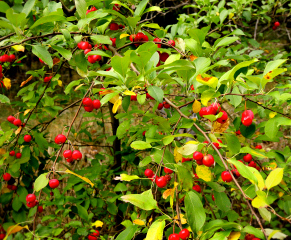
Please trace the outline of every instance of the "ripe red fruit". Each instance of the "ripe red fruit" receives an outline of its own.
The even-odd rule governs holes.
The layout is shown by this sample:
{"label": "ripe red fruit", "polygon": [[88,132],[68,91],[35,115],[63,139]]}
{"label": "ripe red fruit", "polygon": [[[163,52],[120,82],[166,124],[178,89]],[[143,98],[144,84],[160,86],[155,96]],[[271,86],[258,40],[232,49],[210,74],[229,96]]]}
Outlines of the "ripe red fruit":
{"label": "ripe red fruit", "polygon": [[203,154],[201,152],[195,151],[193,154],[193,159],[197,161],[202,161],[203,159]]}
{"label": "ripe red fruit", "polygon": [[183,229],[179,232],[179,236],[182,240],[186,240],[190,235],[190,233],[188,229]]}
{"label": "ripe red fruit", "polygon": [[19,125],[20,127],[22,123],[20,119],[15,119],[13,122],[14,125],[19,127]]}
{"label": "ripe red fruit", "polygon": [[[219,150],[221,148],[219,143],[215,142],[213,142],[213,145]],[[222,141],[218,139],[219,142],[222,143]]]}
{"label": "ripe red fruit", "polygon": [[55,139],[55,143],[57,144],[61,144],[65,143],[66,139],[66,136],[62,134],[60,134],[56,136]]}
{"label": "ripe red fruit", "polygon": [[33,194],[28,194],[26,197],[26,201],[29,202],[34,202],[36,200],[36,196]]}
{"label": "ripe red fruit", "polygon": [[21,158],[22,154],[20,153],[16,153],[16,158],[19,159]]}
{"label": "ripe red fruit", "polygon": [[169,40],[168,43],[170,45],[175,46],[175,41],[173,40]]}
{"label": "ripe red fruit", "polygon": [[171,177],[170,175],[165,175],[165,177],[168,183],[169,181],[170,183]]}
{"label": "ripe red fruit", "polygon": [[13,54],[12,54],[10,55],[9,56],[9,62],[14,62],[16,58],[17,57]]}
{"label": "ripe red fruit", "polygon": [[32,201],[34,202],[28,202],[26,203],[27,207],[31,208],[35,206],[36,205],[36,201]]}
{"label": "ripe red fruit", "polygon": [[42,206],[38,206],[37,210],[38,210],[39,213],[43,212],[43,207]]}
{"label": "ripe red fruit", "polygon": [[85,107],[93,106],[93,102],[91,98],[84,98],[82,102]]}
{"label": "ripe red fruit", "polygon": [[80,151],[76,150],[74,150],[72,154],[72,158],[75,160],[81,160],[82,158],[82,153]]}
{"label": "ripe red fruit", "polygon": [[112,42],[112,46],[115,47],[116,45],[116,38],[110,38],[110,39]]}
{"label": "ripe red fruit", "polygon": [[16,191],[17,190],[17,186],[13,185],[11,186],[11,190]]}
{"label": "ripe red fruit", "polygon": [[93,108],[95,109],[99,109],[101,107],[101,103],[100,100],[96,99],[97,100],[93,100]]}
{"label": "ripe red fruit", "polygon": [[[161,42],[161,39],[157,38],[156,38],[152,40],[154,41],[153,42],[157,43]],[[160,48],[161,48],[161,44],[157,44],[157,47]]]}
{"label": "ripe red fruit", "polygon": [[0,236],[0,240],[3,240],[5,238],[6,234],[5,233],[1,233]]}
{"label": "ripe red fruit", "polygon": [[222,124],[226,122],[228,118],[228,116],[226,112],[224,111],[222,111],[223,115],[219,118],[218,117],[217,122],[218,122]]}
{"label": "ripe red fruit", "polygon": [[88,112],[92,112],[94,110],[93,105],[92,106],[84,107],[85,111]]}
{"label": "ripe red fruit", "polygon": [[262,149],[262,146],[260,145],[258,145],[254,148],[258,149]]}
{"label": "ripe red fruit", "polygon": [[159,103],[158,108],[158,110],[162,110],[164,106],[164,104],[163,103]]}
{"label": "ripe red fruit", "polygon": [[240,129],[239,131],[238,129],[235,133],[237,134],[235,135],[240,135],[241,133]]}
{"label": "ripe red fruit", "polygon": [[192,189],[199,193],[201,193],[201,187],[198,185],[196,185],[192,187]]}
{"label": "ripe red fruit", "polygon": [[154,176],[154,172],[150,169],[146,169],[144,173],[146,177],[151,178]]}
{"label": "ripe red fruit", "polygon": [[16,155],[15,154],[15,151],[13,150],[11,151],[10,151],[9,155],[12,156]]}
{"label": "ripe red fruit", "polygon": [[135,34],[131,34],[129,38],[131,42],[133,42],[136,36]]}
{"label": "ripe red fruit", "polygon": [[51,179],[49,182],[49,186],[54,189],[55,187],[56,189],[59,185],[59,180],[55,179]]}
{"label": "ripe red fruit", "polygon": [[25,143],[26,142],[30,142],[32,138],[30,135],[25,135],[24,138]]}
{"label": "ripe red fruit", "polygon": [[175,234],[170,234],[168,240],[180,240],[179,234],[173,233]]}
{"label": "ripe red fruit", "polygon": [[163,53],[161,53],[160,56],[160,61],[165,62],[169,56],[169,54],[165,52]]}
{"label": "ripe red fruit", "polygon": [[199,112],[200,117],[204,117],[202,116],[207,115],[207,107],[202,107]]}
{"label": "ripe red fruit", "polygon": [[50,192],[50,196],[54,196],[54,193],[52,192]]}
{"label": "ripe red fruit", "polygon": [[119,25],[116,23],[111,23],[109,27],[111,31],[112,29],[114,31],[115,30],[119,30]]}
{"label": "ripe red fruit", "polygon": [[147,43],[148,39],[148,36],[142,33],[142,32],[138,32],[140,33],[137,33],[135,38],[134,41],[146,41]]}
{"label": "ripe red fruit", "polygon": [[5,181],[9,181],[11,179],[11,175],[9,173],[5,173],[4,175],[3,173],[3,180]]}
{"label": "ripe red fruit", "polygon": [[10,60],[9,56],[6,54],[5,53],[2,57],[2,62],[9,62]]}
{"label": "ripe red fruit", "polygon": [[242,114],[242,116],[241,120],[242,124],[246,126],[250,126],[252,123],[252,119],[253,121],[254,116],[253,112],[250,110],[245,110]]}
{"label": "ripe red fruit", "polygon": [[171,107],[169,103],[168,105],[168,103],[164,101],[163,104],[166,109],[169,109]]}
{"label": "ripe red fruit", "polygon": [[65,150],[63,153],[64,158],[71,158],[72,156],[72,151],[70,150]]}
{"label": "ripe red fruit", "polygon": [[45,83],[49,82],[52,78],[52,76],[48,76],[50,77],[45,77],[44,80]]}
{"label": "ripe red fruit", "polygon": [[167,180],[165,177],[166,176],[161,176],[163,177],[157,177],[156,179],[156,183],[159,188],[162,188],[166,186],[168,181]]}
{"label": "ripe red fruit", "polygon": [[186,158],[182,157],[182,164],[184,162],[191,161],[191,158]]}
{"label": "ripe red fruit", "polygon": [[256,168],[257,166],[255,162],[253,161],[252,161],[247,165],[250,167]]}
{"label": "ripe red fruit", "polygon": [[137,101],[137,94],[135,95],[131,95],[131,101]]}
{"label": "ripe red fruit", "polygon": [[146,132],[145,130],[142,134],[144,137],[146,133]]}
{"label": "ripe red fruit", "polygon": [[97,240],[98,239],[97,236],[95,236],[91,234],[92,235],[88,235],[88,240]]}
{"label": "ripe red fruit", "polygon": [[276,21],[274,24],[274,25],[276,28],[280,26],[280,22]]}
{"label": "ripe red fruit", "polygon": [[224,171],[221,173],[221,177],[224,182],[231,182],[232,181],[232,177],[228,171]]}
{"label": "ripe red fruit", "polygon": [[43,60],[39,58],[40,63],[42,63],[43,65],[44,61]]}
{"label": "ripe red fruit", "polygon": [[240,174],[237,169],[233,169],[232,172],[235,178],[239,178],[240,176]]}
{"label": "ripe red fruit", "polygon": [[221,109],[221,107],[219,103],[215,102],[216,103],[212,103],[211,105],[215,110],[215,116]]}
{"label": "ripe red fruit", "polygon": [[216,115],[217,111],[216,110],[213,106],[209,105],[211,106],[206,107],[206,113],[203,115]]}
{"label": "ripe red fruit", "polygon": [[164,170],[165,173],[168,174],[170,174],[174,172],[170,169],[165,167]]}
{"label": "ripe red fruit", "polygon": [[84,55],[85,55],[91,51],[91,49],[85,49],[84,51]]}
{"label": "ripe red fruit", "polygon": [[146,98],[149,99],[154,100],[154,98],[148,93],[146,93]]}
{"label": "ripe red fruit", "polygon": [[203,157],[203,164],[206,166],[211,167],[214,163],[215,162],[213,156],[211,154],[207,154],[207,155]]}
{"label": "ripe red fruit", "polygon": [[10,123],[13,123],[15,119],[16,118],[12,116],[8,116],[7,119]]}
{"label": "ripe red fruit", "polygon": [[194,177],[195,179],[199,179],[199,177],[195,172]]}
{"label": "ripe red fruit", "polygon": [[75,160],[71,157],[69,158],[68,158],[65,160],[69,163],[73,162]]}
{"label": "ripe red fruit", "polygon": [[89,45],[89,43],[84,41],[80,41],[82,42],[79,42],[77,46],[78,46],[79,49],[85,50],[90,48]]}
{"label": "ripe red fruit", "polygon": [[245,240],[252,240],[256,237],[252,234],[248,234],[245,236]]}
{"label": "ripe red fruit", "polygon": [[215,201],[215,198],[213,194],[212,195],[212,200]]}
{"label": "ripe red fruit", "polygon": [[243,158],[244,161],[247,162],[251,162],[252,158],[252,155],[250,154],[246,154]]}

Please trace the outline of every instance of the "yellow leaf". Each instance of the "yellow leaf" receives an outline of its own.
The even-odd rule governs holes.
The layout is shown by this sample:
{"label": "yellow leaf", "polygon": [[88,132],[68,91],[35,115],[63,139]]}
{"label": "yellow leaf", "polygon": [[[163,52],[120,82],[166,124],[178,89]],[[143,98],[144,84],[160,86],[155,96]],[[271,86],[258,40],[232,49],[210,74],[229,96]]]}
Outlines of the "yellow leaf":
{"label": "yellow leaf", "polygon": [[192,106],[192,109],[194,113],[198,113],[201,109],[201,103],[199,101],[195,100]]}
{"label": "yellow leaf", "polygon": [[18,225],[14,225],[9,227],[8,226],[7,233],[7,234],[5,238],[3,239],[7,239],[9,235],[16,233],[22,230],[22,229],[26,229],[29,230],[28,226],[27,225],[23,227]]}
{"label": "yellow leaf", "polygon": [[260,190],[263,190],[265,187],[265,182],[263,178],[260,173],[256,173],[256,171],[254,174],[258,180],[258,186]]}
{"label": "yellow leaf", "polygon": [[8,78],[4,78],[3,80],[4,86],[8,89],[12,88],[11,87],[11,80]]}
{"label": "yellow leaf", "polygon": [[110,90],[104,90],[99,92],[100,95],[105,95],[111,93],[115,92],[114,91],[109,89]]}
{"label": "yellow leaf", "polygon": [[20,87],[22,87],[33,78],[32,74],[29,78],[21,83]]}
{"label": "yellow leaf", "polygon": [[212,132],[222,133],[226,131],[228,129],[230,122],[229,124],[229,120],[228,118],[226,122],[222,124],[216,121],[214,123],[212,128]]}
{"label": "yellow leaf", "polygon": [[182,156],[178,151],[178,147],[175,147],[174,152],[174,157],[177,164],[178,162],[182,161]]}
{"label": "yellow leaf", "polygon": [[91,224],[92,226],[98,228],[98,227],[102,227],[104,223],[102,221],[98,220]]}
{"label": "yellow leaf", "polygon": [[163,232],[165,227],[165,220],[156,220],[150,227],[147,233],[147,235],[145,240],[162,240],[163,236]]}
{"label": "yellow leaf", "polygon": [[122,104],[122,100],[120,99],[118,99],[114,104],[112,111],[114,113],[116,113],[121,104]]}
{"label": "yellow leaf", "polygon": [[234,13],[230,13],[229,15],[229,19],[232,19],[234,15]]}
{"label": "yellow leaf", "polygon": [[19,134],[22,128],[21,125],[15,132],[16,135]]}
{"label": "yellow leaf", "polygon": [[117,95],[115,96],[108,101],[114,104],[115,104],[115,102],[119,100],[119,95]]}
{"label": "yellow leaf", "polygon": [[15,45],[11,47],[17,51],[19,51],[24,52],[25,50],[24,46],[20,45]]}
{"label": "yellow leaf", "polygon": [[207,182],[210,182],[212,179],[212,175],[209,167],[208,167],[204,165],[197,165],[196,169],[196,173],[198,176],[200,178]]}
{"label": "yellow leaf", "polygon": [[[180,214],[180,218],[181,222],[182,225],[187,223],[187,220],[185,219],[183,214]],[[174,219],[178,219],[178,216],[175,216]]]}
{"label": "yellow leaf", "polygon": [[228,240],[238,240],[240,238],[241,234],[240,232],[230,232],[232,233],[228,236]]}
{"label": "yellow leaf", "polygon": [[58,80],[58,84],[61,88],[62,86],[62,81],[60,80]]}
{"label": "yellow leaf", "polygon": [[115,177],[114,180],[126,181],[130,181],[138,179],[140,179],[140,177],[136,175],[130,175],[124,174],[120,174],[120,177]]}
{"label": "yellow leaf", "polygon": [[279,192],[278,195],[280,197],[282,197],[284,194],[284,192]]}
{"label": "yellow leaf", "polygon": [[219,16],[221,14],[218,12],[216,12],[216,15]]}
{"label": "yellow leaf", "polygon": [[191,55],[189,56],[191,61],[193,61],[199,57],[192,55]]}
{"label": "yellow leaf", "polygon": [[196,141],[189,141],[185,144],[193,144],[195,145],[200,144]]}
{"label": "yellow leaf", "polygon": [[284,170],[283,168],[278,168],[274,170],[268,175],[268,177],[266,179],[265,184],[266,182],[266,186],[268,190],[273,187],[277,185],[281,182],[283,178],[283,174]]}
{"label": "yellow leaf", "polygon": [[200,73],[196,78],[196,80],[200,83],[205,84],[203,85],[207,85],[213,88],[217,88],[216,87],[218,83],[218,78],[205,74],[201,75]]}
{"label": "yellow leaf", "polygon": [[78,177],[84,181],[90,184],[92,188],[94,185],[88,178],[84,177],[81,176],[67,169],[65,172],[69,173]]}
{"label": "yellow leaf", "polygon": [[79,85],[73,90],[76,91],[81,87],[86,84],[81,84]]}
{"label": "yellow leaf", "polygon": [[173,199],[174,198],[174,194],[176,189],[178,185],[178,184],[176,181],[174,184],[174,188],[172,189],[166,189],[168,190],[164,191],[163,196],[164,199],[167,199],[170,195]]}
{"label": "yellow leaf", "polygon": [[257,196],[256,198],[252,200],[252,206],[256,208],[264,208],[268,206],[268,204],[266,203],[264,199]]}
{"label": "yellow leaf", "polygon": [[273,112],[269,113],[269,118],[273,118],[278,114],[276,112]]}
{"label": "yellow leaf", "polygon": [[135,95],[137,94],[132,91],[126,90],[126,91],[122,93],[125,95]]}
{"label": "yellow leaf", "polygon": [[142,226],[143,225],[145,225],[145,222],[139,219],[135,219],[133,222],[134,224]]}
{"label": "yellow leaf", "polygon": [[0,155],[2,155],[6,153],[6,150],[2,148],[0,148]]}
{"label": "yellow leaf", "polygon": [[32,109],[28,109],[24,111],[24,116],[28,114],[31,110]]}
{"label": "yellow leaf", "polygon": [[120,39],[124,38],[131,35],[124,33],[120,35]]}

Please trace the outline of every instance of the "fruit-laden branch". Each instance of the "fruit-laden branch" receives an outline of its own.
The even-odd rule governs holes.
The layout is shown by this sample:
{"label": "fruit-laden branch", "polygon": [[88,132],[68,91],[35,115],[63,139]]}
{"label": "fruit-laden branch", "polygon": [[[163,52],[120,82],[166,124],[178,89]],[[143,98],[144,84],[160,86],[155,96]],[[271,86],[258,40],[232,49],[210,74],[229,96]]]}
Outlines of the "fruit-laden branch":
{"label": "fruit-laden branch", "polygon": [[[252,213],[256,218],[258,223],[259,224],[262,231],[265,236],[266,240],[268,239],[266,233],[264,229],[261,221],[259,217],[258,217],[250,203],[249,204],[248,198],[239,184],[228,167],[223,157],[219,151],[207,135],[194,121],[193,124],[200,133],[201,131],[201,133],[212,146],[213,148],[217,153],[223,164],[225,168],[230,174],[236,185],[239,189],[245,199],[246,202]],[[166,102],[174,108],[180,115],[181,116],[187,119],[191,119],[190,118],[181,112],[178,106],[174,105],[169,99],[165,98],[164,98]]]}

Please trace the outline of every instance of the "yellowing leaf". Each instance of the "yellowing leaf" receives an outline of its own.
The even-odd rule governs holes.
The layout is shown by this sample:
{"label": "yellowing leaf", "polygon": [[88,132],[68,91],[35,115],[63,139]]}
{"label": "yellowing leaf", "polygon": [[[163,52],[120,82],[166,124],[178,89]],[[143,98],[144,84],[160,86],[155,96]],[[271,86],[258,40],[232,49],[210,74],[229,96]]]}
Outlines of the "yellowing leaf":
{"label": "yellowing leaf", "polygon": [[140,89],[143,88],[139,86],[135,86],[132,88],[132,92],[133,91],[136,89]]}
{"label": "yellowing leaf", "polygon": [[199,57],[192,55],[189,56],[189,57],[191,61],[193,61]]}
{"label": "yellowing leaf", "polygon": [[196,78],[196,79],[198,82],[204,84],[202,85],[207,85],[213,88],[217,88],[216,87],[218,83],[218,78],[210,76],[211,75],[203,74],[204,75],[199,74]]}
{"label": "yellowing leaf", "polygon": [[258,186],[260,190],[263,190],[265,187],[265,182],[263,178],[260,173],[256,173],[256,171],[254,174],[258,180]]}
{"label": "yellowing leaf", "polygon": [[126,181],[130,181],[138,179],[140,179],[140,177],[136,175],[133,175],[121,174],[120,177],[115,177],[114,180]]}
{"label": "yellowing leaf", "polygon": [[21,125],[15,132],[16,135],[19,134],[22,128]]}
{"label": "yellowing leaf", "polygon": [[173,199],[174,198],[174,194],[177,186],[178,186],[178,184],[176,181],[174,184],[174,188],[172,189],[166,189],[168,190],[164,191],[163,196],[164,199],[167,199],[170,195]]}
{"label": "yellowing leaf", "polygon": [[269,118],[273,118],[278,114],[276,112],[273,112],[269,113]]}
{"label": "yellowing leaf", "polygon": [[3,80],[4,86],[8,89],[12,88],[11,87],[11,80],[8,78],[4,78]]}
{"label": "yellowing leaf", "polygon": [[185,144],[185,145],[177,149],[178,152],[183,155],[188,155],[192,154],[197,150],[199,145],[197,144]]}
{"label": "yellowing leaf", "polygon": [[19,51],[24,52],[25,50],[24,46],[20,45],[15,45],[11,47],[17,51]]}
{"label": "yellowing leaf", "polygon": [[210,168],[204,165],[197,165],[196,169],[196,173],[198,176],[200,178],[207,182],[210,182],[212,180],[212,176],[211,173]]}
{"label": "yellowing leaf", "polygon": [[185,144],[192,144],[196,145],[200,143],[196,141],[189,141]]}
{"label": "yellowing leaf", "polygon": [[135,219],[133,222],[134,224],[142,226],[143,225],[145,225],[145,222],[139,219]]}
{"label": "yellowing leaf", "polygon": [[112,112],[115,113],[116,113],[118,109],[122,103],[122,101],[123,100],[119,99],[114,103],[113,109],[112,107]]}
{"label": "yellowing leaf", "polygon": [[20,87],[22,87],[33,78],[32,74],[29,78],[21,83]]}
{"label": "yellowing leaf", "polygon": [[60,80],[58,80],[58,84],[61,88],[62,86],[62,81]]}
{"label": "yellowing leaf", "polygon": [[124,33],[120,35],[120,39],[124,38],[131,35],[127,34]]}
{"label": "yellowing leaf", "polygon": [[[180,218],[181,222],[182,225],[187,223],[186,217],[185,219],[183,214],[180,214]],[[176,216],[173,218],[178,220],[178,216]]]}
{"label": "yellowing leaf", "polygon": [[6,153],[6,150],[2,148],[0,148],[0,155],[2,155]]}
{"label": "yellowing leaf", "polygon": [[256,208],[264,208],[268,206],[268,205],[262,197],[261,199],[258,195],[256,198],[252,200],[252,206]]}
{"label": "yellowing leaf", "polygon": [[81,84],[79,85],[73,90],[76,91],[81,87],[86,84]]}
{"label": "yellowing leaf", "polygon": [[162,240],[163,236],[163,234],[165,226],[165,220],[156,220],[150,227],[147,233],[146,239],[144,240]]}
{"label": "yellowing leaf", "polygon": [[125,95],[135,95],[137,94],[132,91],[126,90],[126,91],[122,93]]}
{"label": "yellowing leaf", "polygon": [[28,114],[31,110],[32,109],[28,109],[24,111],[24,116]]}
{"label": "yellowing leaf", "polygon": [[284,172],[283,168],[278,168],[274,170],[268,175],[268,177],[266,179],[265,183],[268,190],[277,185],[282,181],[283,175],[283,170]]}
{"label": "yellowing leaf", "polygon": [[219,16],[221,14],[218,12],[216,12],[216,15]]}
{"label": "yellowing leaf", "polygon": [[98,227],[102,227],[104,223],[102,221],[98,220],[91,224],[92,226],[98,228]]}
{"label": "yellowing leaf", "polygon": [[67,169],[65,172],[69,173],[78,177],[84,181],[90,184],[92,188],[94,185],[88,178],[84,177],[81,176]]}
{"label": "yellowing leaf", "polygon": [[229,125],[229,120],[228,118],[226,122],[222,124],[216,121],[214,123],[212,128],[212,132],[222,133],[226,131],[228,129]]}
{"label": "yellowing leaf", "polygon": [[232,233],[228,236],[228,240],[238,240],[240,238],[241,234],[240,232],[230,232]]}
{"label": "yellowing leaf", "polygon": [[110,90],[103,90],[98,93],[101,95],[105,95],[111,93],[115,92],[114,91],[109,89]]}
{"label": "yellowing leaf", "polygon": [[178,147],[175,147],[174,152],[174,158],[176,162],[177,163],[181,161],[182,161],[182,157],[183,157],[178,151]]}
{"label": "yellowing leaf", "polygon": [[8,226],[6,237],[3,239],[7,239],[9,235],[16,233],[22,230],[23,229],[25,229],[29,230],[29,229],[27,225],[23,227],[18,225],[14,225],[9,227]]}
{"label": "yellowing leaf", "polygon": [[194,113],[198,113],[201,109],[201,103],[199,101],[195,100],[192,106],[192,109]]}
{"label": "yellowing leaf", "polygon": [[280,197],[282,197],[284,194],[284,192],[279,192],[278,195]]}
{"label": "yellowing leaf", "polygon": [[231,12],[229,15],[229,19],[232,19],[234,15],[235,14]]}

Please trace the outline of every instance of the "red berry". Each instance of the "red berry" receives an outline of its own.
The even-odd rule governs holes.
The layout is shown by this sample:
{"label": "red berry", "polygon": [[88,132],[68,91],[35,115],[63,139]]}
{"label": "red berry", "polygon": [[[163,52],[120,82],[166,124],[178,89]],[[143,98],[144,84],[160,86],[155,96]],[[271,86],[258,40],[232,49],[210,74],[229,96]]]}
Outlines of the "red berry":
{"label": "red berry", "polygon": [[260,145],[258,145],[254,148],[258,149],[262,149],[262,146]]}
{"label": "red berry", "polygon": [[70,158],[72,157],[72,151],[70,150],[65,150],[63,153],[64,158],[67,158],[65,159]]}
{"label": "red berry", "polygon": [[235,133],[237,134],[235,135],[240,135],[241,133],[240,129],[239,131],[238,129]]}
{"label": "red berry", "polygon": [[54,193],[52,192],[50,192],[50,196],[54,196]]}
{"label": "red berry", "polygon": [[0,240],[3,240],[5,238],[6,234],[5,233],[1,233],[0,236]]}
{"label": "red berry", "polygon": [[169,56],[169,54],[165,52],[163,53],[161,53],[160,56],[160,61],[165,62]]}
{"label": "red berry", "polygon": [[190,233],[188,229],[183,229],[179,232],[179,236],[182,240],[186,240],[188,237],[189,239]]}
{"label": "red berry", "polygon": [[162,110],[164,106],[164,104],[163,103],[159,103],[158,108],[158,110]]}
{"label": "red berry", "polygon": [[44,61],[43,60],[39,58],[39,60],[43,65]]}
{"label": "red berry", "polygon": [[221,109],[221,107],[219,103],[215,102],[216,103],[212,103],[211,105],[215,110],[216,114],[215,112],[215,116]]}
{"label": "red berry", "polygon": [[91,49],[85,49],[84,52],[85,55],[91,51]]}
{"label": "red berry", "polygon": [[10,60],[9,56],[6,54],[5,53],[2,57],[2,61],[5,62],[9,62]]}
{"label": "red berry", "polygon": [[246,162],[250,162],[252,159],[252,155],[250,154],[246,154],[243,158],[244,161]]}
{"label": "red berry", "polygon": [[163,177],[157,177],[156,179],[156,183],[159,188],[162,188],[166,186],[167,184],[167,178],[166,180],[165,176],[161,176]]}
{"label": "red berry", "polygon": [[93,108],[95,109],[99,109],[101,106],[101,102],[97,99],[95,100],[93,100]]}
{"label": "red berry", "polygon": [[93,64],[97,61],[93,58],[93,55],[90,55],[88,58],[89,63]]}
{"label": "red berry", "polygon": [[213,142],[213,145],[219,150],[221,147],[220,148],[219,143],[215,142]]}
{"label": "red berry", "polygon": [[213,106],[209,105],[211,106],[206,107],[206,113],[203,115],[216,115],[217,111],[216,110]]}
{"label": "red berry", "polygon": [[202,107],[199,112],[200,117],[204,117],[202,116],[207,115],[207,107]]}
{"label": "red berry", "polygon": [[13,150],[11,151],[10,151],[9,155],[12,156],[16,155],[15,154],[15,151]]}
{"label": "red berry", "polygon": [[232,181],[232,177],[230,173],[228,171],[224,171],[221,173],[221,177],[224,182],[231,182]]}
{"label": "red berry", "polygon": [[194,177],[195,179],[199,179],[199,177],[195,172]]}
{"label": "red berry", "polygon": [[273,25],[272,29],[275,30],[278,28],[274,26]]}
{"label": "red berry", "polygon": [[85,107],[92,106],[93,106],[93,102],[91,98],[84,98],[82,102]]}
{"label": "red berry", "polygon": [[119,30],[119,25],[116,23],[111,23],[109,27],[111,31],[112,29],[114,31],[115,30]]}
{"label": "red berry", "polygon": [[131,42],[133,42],[136,36],[135,34],[131,34],[129,39],[130,39]]}
{"label": "red berry", "polygon": [[[153,39],[153,42],[157,42],[155,43],[161,42],[161,39],[157,38]],[[161,44],[157,44],[157,47],[160,48],[161,48]]]}
{"label": "red berry", "polygon": [[121,29],[125,28],[125,26],[121,24],[117,25],[119,26],[119,29]]}
{"label": "red berry", "polygon": [[171,177],[170,175],[165,175],[165,177],[168,183],[169,181],[170,183]]}
{"label": "red berry", "polygon": [[92,106],[84,107],[85,111],[88,112],[92,112],[94,109],[93,104]]}
{"label": "red berry", "polygon": [[276,21],[274,24],[274,25],[276,28],[280,26],[280,22]]}
{"label": "red berry", "polygon": [[137,94],[135,95],[131,95],[131,101],[137,101]]}
{"label": "red berry", "polygon": [[168,43],[170,45],[175,46],[175,41],[173,40],[169,40]]}
{"label": "red berry", "polygon": [[34,202],[28,202],[26,203],[27,207],[31,208],[35,206],[37,204],[36,201],[32,201]]}
{"label": "red berry", "polygon": [[8,116],[7,119],[10,123],[13,123],[15,119],[16,118],[12,116]]}
{"label": "red berry", "polygon": [[115,47],[116,45],[116,38],[110,38],[110,39],[112,42],[112,46]]}
{"label": "red berry", "polygon": [[235,178],[239,178],[240,176],[240,174],[237,169],[233,169],[232,172]]}
{"label": "red berry", "polygon": [[98,62],[96,61],[101,61],[102,60],[102,56],[98,55],[93,55],[92,58],[93,56],[93,61]]}
{"label": "red berry", "polygon": [[45,77],[44,80],[45,83],[50,82],[50,81],[52,78],[52,76],[47,76],[49,77]]}
{"label": "red berry", "polygon": [[154,98],[148,93],[146,93],[146,98],[149,99],[154,100]]}
{"label": "red berry", "polygon": [[26,142],[30,142],[32,138],[30,135],[25,135],[24,138],[25,143]]}
{"label": "red berry", "polygon": [[201,193],[201,187],[198,185],[196,185],[192,187],[192,189],[199,193]]}
{"label": "red berry", "polygon": [[66,139],[66,136],[62,134],[60,134],[56,136],[55,139],[55,143],[57,144],[61,144],[65,143]]}
{"label": "red berry", "polygon": [[189,161],[191,161],[191,158],[186,158],[182,157],[182,163]]}
{"label": "red berry", "polygon": [[80,41],[82,42],[78,43],[78,48],[84,50],[89,49],[89,43],[84,41]]}
{"label": "red berry", "polygon": [[241,120],[242,124],[246,126],[250,126],[252,123],[252,119],[253,121],[254,116],[253,112],[250,110],[245,110],[242,114],[242,116]]}
{"label": "red berry", "polygon": [[16,58],[17,57],[13,54],[9,55],[9,60],[10,62],[14,62]]}
{"label": "red berry", "polygon": [[252,234],[248,234],[245,236],[245,240],[252,240],[256,237]]}
{"label": "red berry", "polygon": [[17,186],[13,185],[11,186],[11,190],[16,191],[17,190]]}
{"label": "red berry", "polygon": [[146,133],[146,132],[145,130],[142,134],[144,137]]}
{"label": "red berry", "polygon": [[70,158],[66,158],[66,160],[68,163],[72,163],[74,160],[71,156]]}
{"label": "red berry", "polygon": [[257,166],[255,162],[253,161],[252,161],[247,165],[250,167],[256,168]]}
{"label": "red berry", "polygon": [[163,104],[166,109],[169,109],[171,107],[169,103],[168,105],[168,103],[164,101]]}
{"label": "red berry", "polygon": [[142,33],[142,32],[138,32],[140,33],[137,33],[135,38],[134,41],[146,41],[147,43],[148,39],[148,36]]}
{"label": "red berry", "polygon": [[39,213],[43,212],[43,207],[42,206],[38,206],[37,210],[38,210]]}
{"label": "red berry", "polygon": [[97,240],[98,239],[97,236],[92,235],[88,235],[88,240]]}
{"label": "red berry", "polygon": [[215,201],[215,198],[213,194],[212,195],[212,200]]}
{"label": "red berry", "polygon": [[29,202],[33,202],[37,199],[36,198],[35,194],[28,194],[26,197],[26,201]]}
{"label": "red berry", "polygon": [[201,152],[195,151],[193,154],[193,159],[197,161],[202,161],[203,159],[203,154]]}
{"label": "red berry", "polygon": [[59,180],[55,179],[51,179],[49,182],[49,186],[54,189],[55,187],[56,189],[59,185]]}
{"label": "red berry", "polygon": [[13,122],[14,125],[19,127],[19,125],[20,127],[22,123],[20,119],[15,119]]}
{"label": "red berry", "polygon": [[180,240],[179,234],[173,233],[175,234],[170,234],[168,240]]}
{"label": "red berry", "polygon": [[203,164],[206,166],[211,167],[214,163],[215,162],[213,156],[209,154],[207,154],[207,155],[203,157]]}
{"label": "red berry", "polygon": [[21,153],[16,153],[16,158],[19,159],[23,156],[22,155]]}
{"label": "red berry", "polygon": [[75,160],[81,160],[82,158],[82,153],[80,151],[76,150],[74,150],[72,154],[72,158]]}
{"label": "red berry", "polygon": [[228,116],[226,112],[224,111],[222,111],[223,115],[219,118],[218,117],[217,122],[218,122],[222,124],[226,122],[228,118]]}
{"label": "red berry", "polygon": [[170,169],[165,167],[164,170],[164,171],[166,174],[170,174],[173,173],[173,170]]}
{"label": "red berry", "polygon": [[151,178],[154,176],[154,172],[150,169],[146,169],[144,173],[146,177]]}
{"label": "red berry", "polygon": [[11,175],[9,173],[5,173],[4,175],[3,173],[3,180],[5,181],[9,181],[11,179]]}

